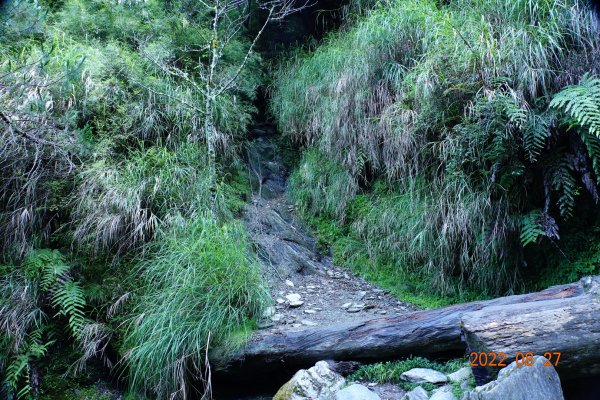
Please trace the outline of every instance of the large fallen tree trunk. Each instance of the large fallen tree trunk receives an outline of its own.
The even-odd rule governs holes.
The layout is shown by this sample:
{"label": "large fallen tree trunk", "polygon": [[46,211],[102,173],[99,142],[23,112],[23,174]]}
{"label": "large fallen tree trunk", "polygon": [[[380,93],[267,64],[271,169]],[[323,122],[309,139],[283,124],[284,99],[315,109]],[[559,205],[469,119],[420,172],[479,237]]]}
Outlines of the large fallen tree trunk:
{"label": "large fallen tree trunk", "polygon": [[[548,364],[555,365],[562,378],[583,376],[600,375],[600,277],[582,279],[576,285],[584,291],[581,295],[559,299],[547,299],[541,302],[522,303],[517,306],[505,306],[491,305],[476,311],[465,313],[462,318],[463,331],[470,352],[486,352],[485,359],[490,360],[489,353],[493,355],[506,354],[506,363],[517,359],[518,364],[528,363],[527,353],[546,356],[549,360]],[[498,368],[488,367],[489,376],[494,376]]]}
{"label": "large fallen tree trunk", "polygon": [[537,293],[504,297],[486,301],[480,301],[355,323],[310,329],[304,331],[262,336],[260,333],[224,363],[222,355],[213,354],[213,361],[223,373],[290,370],[311,366],[317,361],[327,359],[342,361],[375,361],[415,355],[435,358],[452,354],[465,354],[467,347],[462,325],[464,320],[467,338],[472,351],[504,351],[510,359],[518,351],[542,354],[547,351],[563,352],[558,367],[575,368],[578,374],[597,374],[600,355],[600,277],[582,279],[576,283],[552,287]]}

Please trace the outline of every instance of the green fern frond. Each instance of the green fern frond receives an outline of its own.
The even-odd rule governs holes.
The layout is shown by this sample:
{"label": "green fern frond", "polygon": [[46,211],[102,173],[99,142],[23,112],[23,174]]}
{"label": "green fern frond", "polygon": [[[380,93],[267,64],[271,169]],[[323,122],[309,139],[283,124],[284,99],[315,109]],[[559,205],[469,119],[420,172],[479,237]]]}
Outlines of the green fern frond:
{"label": "green fern frond", "polygon": [[27,276],[39,279],[40,284],[40,288],[44,291],[51,293],[52,297],[52,304],[58,311],[58,315],[65,316],[68,320],[68,326],[71,333],[76,338],[80,338],[84,326],[88,321],[85,317],[84,311],[86,306],[84,292],[80,284],[72,279],[69,273],[71,268],[64,260],[60,252],[56,250],[44,249],[40,249],[31,252],[26,258],[23,263],[23,267]]}
{"label": "green fern frond", "polygon": [[568,218],[572,216],[575,203],[575,198],[578,194],[578,186],[576,181],[571,172],[571,165],[565,160],[555,170],[552,176],[552,189],[556,192],[558,192],[558,197],[557,204],[559,208],[561,216],[564,218]]}
{"label": "green fern frond", "polygon": [[549,121],[545,118],[539,115],[530,115],[523,127],[523,137],[524,147],[531,162],[535,162],[546,145],[546,139],[550,136]]}
{"label": "green fern frond", "polygon": [[585,146],[589,157],[592,163],[592,167],[594,172],[596,176],[596,180],[600,183],[600,139],[589,132],[583,131],[580,135],[581,139]]}
{"label": "green fern frond", "polygon": [[69,280],[55,289],[52,301],[53,306],[59,309],[59,314],[68,318],[68,325],[72,334],[77,338],[80,337],[84,326],[87,322],[84,311],[86,304],[84,293],[79,283]]}
{"label": "green fern frond", "polygon": [[521,227],[520,238],[522,246],[526,246],[532,243],[536,243],[540,237],[545,236],[545,231],[541,222],[542,214],[541,210],[533,210],[521,218]]}
{"label": "green fern frond", "polygon": [[590,134],[600,137],[600,78],[587,74],[585,74],[577,85],[571,85],[566,87],[555,95],[550,104],[551,108],[561,109],[573,119],[571,125],[579,126],[587,129]]}

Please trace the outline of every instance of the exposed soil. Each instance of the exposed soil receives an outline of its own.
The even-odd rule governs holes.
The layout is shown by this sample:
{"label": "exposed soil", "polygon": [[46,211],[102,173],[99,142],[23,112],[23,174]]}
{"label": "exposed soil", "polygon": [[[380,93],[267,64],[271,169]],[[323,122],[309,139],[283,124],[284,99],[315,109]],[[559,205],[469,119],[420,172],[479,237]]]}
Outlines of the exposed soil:
{"label": "exposed soil", "polygon": [[315,239],[310,236],[286,196],[286,182],[288,171],[281,159],[281,152],[274,138],[274,130],[270,125],[256,127],[252,132],[253,139],[248,151],[248,161],[252,177],[254,192],[252,203],[246,208],[246,220],[251,238],[255,244],[262,263],[274,303],[267,311],[258,335],[273,334],[284,331],[302,330],[311,327],[372,319],[388,314],[398,314],[417,310],[415,306],[398,300],[386,291],[373,285],[343,268],[333,265],[329,256],[318,253]]}

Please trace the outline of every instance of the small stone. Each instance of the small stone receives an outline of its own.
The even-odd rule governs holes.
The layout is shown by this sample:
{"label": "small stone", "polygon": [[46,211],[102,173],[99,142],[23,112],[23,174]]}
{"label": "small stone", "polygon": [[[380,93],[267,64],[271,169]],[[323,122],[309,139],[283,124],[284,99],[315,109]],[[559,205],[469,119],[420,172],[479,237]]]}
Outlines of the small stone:
{"label": "small stone", "polygon": [[381,310],[379,311],[378,312],[378,313],[383,315],[387,314],[387,311],[385,310]]}
{"label": "small stone", "polygon": [[274,315],[276,311],[275,307],[271,306],[268,306],[263,312],[263,317],[268,318]]}
{"label": "small stone", "polygon": [[361,300],[366,296],[367,292],[365,291],[359,291],[356,296],[357,301],[360,301]]}
{"label": "small stone", "polygon": [[465,380],[460,384],[460,388],[466,391],[470,390],[471,388],[469,381],[470,380]]}
{"label": "small stone", "polygon": [[294,328],[300,327],[303,325],[299,323],[293,323],[292,326]]}
{"label": "small stone", "polygon": [[257,323],[257,328],[260,329],[266,329],[271,327],[275,325],[271,322],[263,321]]}
{"label": "small stone", "polygon": [[378,383],[372,382],[373,383],[368,383],[368,387],[374,387],[378,385]]}
{"label": "small stone", "polygon": [[431,400],[457,400],[455,396],[453,395],[452,391],[452,387],[448,385],[446,385],[434,391],[430,399]]}
{"label": "small stone", "polygon": [[285,280],[285,284],[290,287],[294,287],[294,283],[293,282],[289,280]]}
{"label": "small stone", "polygon": [[353,307],[348,308],[346,311],[350,313],[355,313],[359,312],[363,310],[363,307],[351,306]]}
{"label": "small stone", "polygon": [[455,372],[448,375],[448,379],[452,382],[460,382],[466,380],[468,380],[472,374],[471,368],[469,367],[463,367]]}
{"label": "small stone", "polygon": [[307,285],[306,288],[309,289],[316,289],[316,287],[312,285]]}
{"label": "small stone", "polygon": [[319,307],[315,307],[314,310],[317,311],[322,311],[323,309]]}
{"label": "small stone", "polygon": [[277,298],[276,301],[278,304],[284,304],[285,302],[286,301],[282,298]]}
{"label": "small stone", "polygon": [[343,309],[347,309],[353,304],[350,302],[346,303],[345,303],[341,306]]}
{"label": "small stone", "polygon": [[304,313],[309,314],[315,314],[316,312],[315,310],[311,309],[308,309],[304,310]]}
{"label": "small stone", "polygon": [[335,395],[335,400],[380,400],[380,396],[375,393],[364,386],[359,384],[352,384],[339,391]]}
{"label": "small stone", "polygon": [[292,308],[296,308],[301,306],[305,303],[302,301],[290,301],[289,306]]}
{"label": "small stone", "polygon": [[350,279],[350,276],[346,273],[344,273],[344,278],[346,279]]}
{"label": "small stone", "polygon": [[427,391],[421,387],[419,386],[404,395],[401,400],[428,400],[429,398]]}
{"label": "small stone", "polygon": [[447,382],[448,379],[446,375],[438,371],[432,369],[424,368],[414,368],[401,374],[400,378],[402,380],[414,383],[431,383],[435,384]]}
{"label": "small stone", "polygon": [[301,297],[301,295],[296,293],[292,293],[285,296],[288,301],[291,302],[300,301]]}
{"label": "small stone", "polygon": [[316,326],[319,325],[315,322],[308,320],[302,320],[300,321],[303,325],[310,326]]}
{"label": "small stone", "polygon": [[282,314],[277,313],[271,316],[271,320],[274,322],[278,322],[282,320],[283,316]]}

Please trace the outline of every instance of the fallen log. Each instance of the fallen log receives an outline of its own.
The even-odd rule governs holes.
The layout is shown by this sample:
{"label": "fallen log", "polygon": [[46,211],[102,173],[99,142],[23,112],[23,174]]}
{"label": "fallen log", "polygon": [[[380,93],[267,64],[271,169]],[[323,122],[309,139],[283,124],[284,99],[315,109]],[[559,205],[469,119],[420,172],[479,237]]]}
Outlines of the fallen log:
{"label": "fallen log", "polygon": [[549,360],[548,364],[555,366],[562,378],[600,375],[600,277],[588,277],[577,283],[584,289],[582,295],[559,299],[548,299],[542,302],[524,303],[514,306],[501,306],[493,305],[463,315],[462,322],[464,335],[470,352],[484,353],[485,363],[478,360],[477,364],[488,364],[486,370],[488,376],[483,379],[489,379],[495,376],[499,370],[499,366],[489,366],[489,359],[499,354],[507,356],[503,364],[508,364],[516,359],[518,364],[525,364],[530,359],[526,354],[543,355]]}
{"label": "fallen log", "polygon": [[[295,370],[308,367],[320,360],[357,361],[370,362],[405,357],[411,355],[435,358],[450,355],[464,355],[467,349],[463,334],[463,324],[467,327],[469,345],[473,351],[495,349],[498,340],[498,349],[507,349],[506,344],[514,343],[513,349],[520,351],[561,351],[565,367],[583,366],[582,359],[597,360],[600,347],[598,336],[600,329],[600,300],[597,295],[600,284],[600,277],[583,279],[576,283],[552,287],[537,293],[504,297],[491,300],[474,302],[365,321],[265,336],[260,333],[233,355],[212,354],[213,365],[219,371],[227,373],[243,372],[256,373],[268,371]],[[560,310],[555,319],[570,319],[568,323],[547,322],[552,313]],[[579,372],[596,374],[596,361],[591,361],[592,368]],[[515,325],[530,326],[529,330],[522,329],[511,332]],[[535,335],[540,335],[543,344],[532,348],[537,339]],[[583,333],[587,324],[594,334],[590,335]],[[532,325],[541,326],[543,321],[548,328],[531,329]],[[544,315],[545,321],[539,320],[536,310]],[[505,320],[514,321],[511,325],[503,325]],[[581,349],[584,353],[575,355],[575,349]],[[573,311],[562,309],[561,304]]]}

